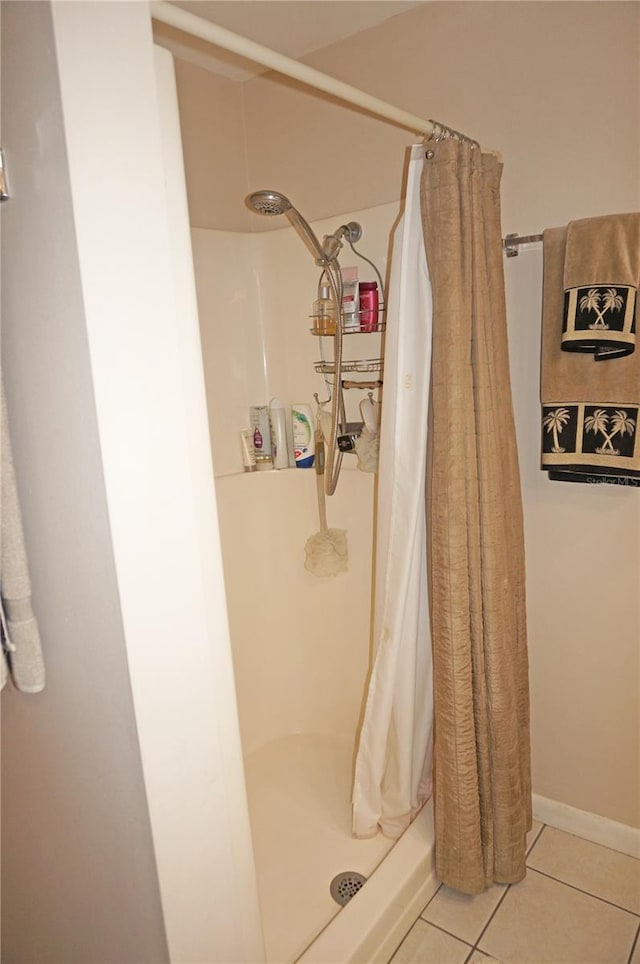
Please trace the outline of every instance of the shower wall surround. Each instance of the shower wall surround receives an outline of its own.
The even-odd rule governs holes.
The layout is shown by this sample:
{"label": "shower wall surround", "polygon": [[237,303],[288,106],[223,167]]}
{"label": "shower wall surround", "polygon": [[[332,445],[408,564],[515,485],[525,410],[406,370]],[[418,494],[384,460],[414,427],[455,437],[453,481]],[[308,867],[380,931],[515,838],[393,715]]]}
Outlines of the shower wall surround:
{"label": "shower wall surround", "polygon": [[[311,309],[320,273],[290,226],[257,235],[194,228],[192,238],[228,606],[244,749],[246,754],[269,741],[294,732],[319,732],[340,737],[355,736],[369,660],[369,629],[372,554],[373,475],[358,471],[354,455],[346,455],[336,494],[327,501],[329,525],[348,530],[349,571],[333,579],[318,579],[304,569],[304,543],[318,528],[315,472],[296,468],[244,474],[238,432],[247,425],[249,404],[265,404],[275,395],[288,402],[313,401],[313,392],[326,399],[324,379],[314,371],[313,363],[320,358],[320,338],[311,334]],[[385,272],[389,233],[400,209],[397,202],[357,213],[365,234],[359,247]],[[380,334],[345,337],[345,358],[380,354]],[[320,237],[356,216],[351,211],[312,225]],[[341,262],[347,265],[360,263],[360,277],[369,277],[369,268],[346,247]],[[347,405],[353,409],[367,393],[349,389]],[[332,351],[331,339],[323,339],[329,358]]]}
{"label": "shower wall surround", "polygon": [[249,406],[267,404],[269,400],[266,367],[264,330],[260,297],[260,238],[241,233],[201,229],[192,229],[192,245],[200,321],[200,326],[215,477],[242,472],[243,466],[239,437],[240,430],[249,427]]}
{"label": "shower wall surround", "polygon": [[[312,304],[315,299],[320,271],[313,263],[295,231],[290,227],[257,235],[193,228],[192,237],[215,472],[217,477],[243,471],[238,432],[248,426],[248,406],[267,404],[274,395],[286,402],[312,402],[316,391],[322,401],[329,395],[323,378],[314,371],[314,363],[320,359],[322,348],[328,360],[333,357],[333,340],[312,335]],[[356,213],[365,233],[357,246],[385,272],[389,235],[399,210],[399,202]],[[345,337],[343,351],[345,359],[380,356],[381,336],[375,332]],[[320,237],[357,216],[348,211],[312,225]],[[373,276],[373,270],[345,245],[340,258],[341,265],[358,265],[361,280]],[[345,392],[348,417],[359,418],[357,404],[367,394],[356,389]],[[345,456],[343,466],[355,468],[356,457]]]}

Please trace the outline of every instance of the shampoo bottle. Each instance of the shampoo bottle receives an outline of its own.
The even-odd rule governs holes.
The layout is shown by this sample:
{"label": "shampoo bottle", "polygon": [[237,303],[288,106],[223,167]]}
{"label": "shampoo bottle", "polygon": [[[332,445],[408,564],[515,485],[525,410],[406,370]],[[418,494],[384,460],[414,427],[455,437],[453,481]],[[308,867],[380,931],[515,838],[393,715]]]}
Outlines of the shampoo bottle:
{"label": "shampoo bottle", "polygon": [[257,469],[271,469],[273,466],[270,425],[269,420],[269,409],[266,405],[250,407],[250,420],[253,439],[253,444]]}
{"label": "shampoo bottle", "polygon": [[378,287],[376,282],[360,282],[359,287],[360,321],[360,330],[365,331],[375,331],[379,323],[378,313],[379,305]]}
{"label": "shampoo bottle", "polygon": [[293,436],[295,452],[296,468],[311,468],[314,463],[315,443],[314,439],[313,418],[311,406],[305,403],[294,403],[291,408],[292,414]]}
{"label": "shampoo bottle", "polygon": [[277,398],[272,398],[269,406],[273,459],[273,464],[275,469],[283,469],[289,467],[289,460],[287,444],[286,419],[285,405]]}

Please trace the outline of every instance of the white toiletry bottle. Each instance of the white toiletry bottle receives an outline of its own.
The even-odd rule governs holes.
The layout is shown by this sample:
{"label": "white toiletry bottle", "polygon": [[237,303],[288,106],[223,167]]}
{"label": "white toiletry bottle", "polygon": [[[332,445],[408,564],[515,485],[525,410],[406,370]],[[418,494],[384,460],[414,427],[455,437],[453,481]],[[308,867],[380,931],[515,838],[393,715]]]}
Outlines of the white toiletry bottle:
{"label": "white toiletry bottle", "polygon": [[291,407],[296,468],[311,468],[314,463],[315,445],[312,410],[310,405],[305,403],[293,403]]}
{"label": "white toiletry bottle", "polygon": [[240,431],[241,446],[243,458],[244,472],[255,472],[257,467],[256,464],[255,452],[253,442],[253,435],[254,433],[252,429],[244,429]]}
{"label": "white toiletry bottle", "polygon": [[342,322],[344,331],[354,331],[360,329],[358,267],[346,267],[341,269],[343,287],[342,310],[342,314],[343,318]]}
{"label": "white toiletry bottle", "polygon": [[269,409],[271,429],[273,464],[275,469],[283,469],[289,467],[289,457],[287,443],[286,420],[286,412],[285,407],[281,400],[275,397],[270,402]]}

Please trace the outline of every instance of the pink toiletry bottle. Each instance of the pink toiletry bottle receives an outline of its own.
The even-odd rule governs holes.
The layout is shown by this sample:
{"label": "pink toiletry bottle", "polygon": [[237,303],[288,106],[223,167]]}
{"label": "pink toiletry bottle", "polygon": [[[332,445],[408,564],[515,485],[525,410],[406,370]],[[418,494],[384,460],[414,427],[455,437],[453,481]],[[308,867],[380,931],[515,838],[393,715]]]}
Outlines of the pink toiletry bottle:
{"label": "pink toiletry bottle", "polygon": [[378,316],[379,300],[377,283],[375,282],[360,282],[359,290],[360,326],[360,331],[373,331],[377,329],[378,323]]}

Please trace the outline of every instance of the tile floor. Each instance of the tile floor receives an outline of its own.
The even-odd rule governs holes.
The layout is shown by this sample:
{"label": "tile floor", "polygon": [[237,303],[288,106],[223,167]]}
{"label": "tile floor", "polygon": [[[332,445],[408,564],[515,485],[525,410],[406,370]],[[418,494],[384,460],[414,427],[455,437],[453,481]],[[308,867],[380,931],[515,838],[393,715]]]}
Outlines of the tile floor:
{"label": "tile floor", "polygon": [[499,885],[476,897],[467,897],[442,885],[426,906],[392,957],[389,964],[489,964],[493,961],[519,964],[640,964],[640,861],[548,826],[536,823],[528,838],[527,875],[522,882],[509,886]]}

